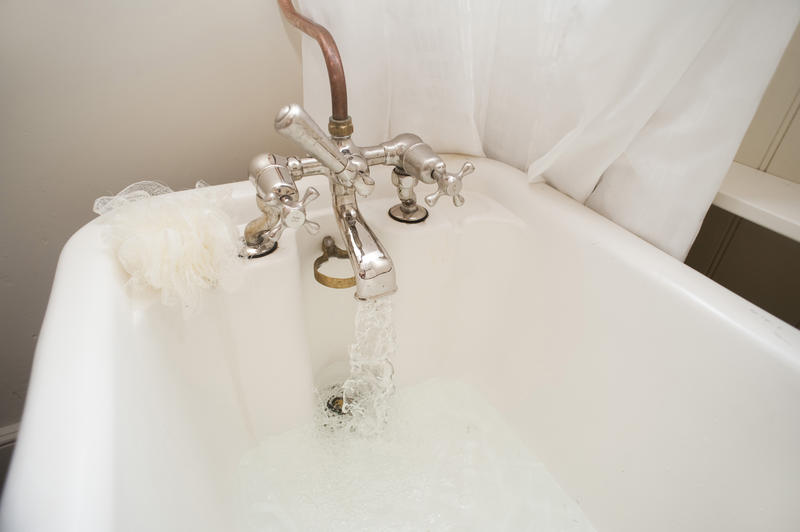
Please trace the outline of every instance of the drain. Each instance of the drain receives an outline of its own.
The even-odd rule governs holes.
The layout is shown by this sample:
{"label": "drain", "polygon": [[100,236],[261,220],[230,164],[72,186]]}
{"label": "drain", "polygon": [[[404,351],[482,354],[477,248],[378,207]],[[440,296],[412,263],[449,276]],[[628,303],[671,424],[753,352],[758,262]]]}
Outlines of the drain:
{"label": "drain", "polygon": [[333,395],[328,399],[327,404],[327,409],[332,412],[338,415],[343,415],[346,413],[343,411],[344,401],[343,396],[339,395]]}

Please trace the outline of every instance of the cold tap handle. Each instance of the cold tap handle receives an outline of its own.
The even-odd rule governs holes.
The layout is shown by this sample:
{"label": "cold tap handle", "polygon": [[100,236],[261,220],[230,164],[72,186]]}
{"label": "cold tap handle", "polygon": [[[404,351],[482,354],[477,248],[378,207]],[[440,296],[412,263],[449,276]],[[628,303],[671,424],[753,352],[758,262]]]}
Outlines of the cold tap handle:
{"label": "cold tap handle", "polygon": [[438,188],[434,193],[425,197],[425,202],[432,208],[441,196],[447,195],[453,197],[453,202],[456,207],[460,207],[465,201],[461,191],[463,186],[462,181],[465,176],[473,172],[476,169],[473,163],[466,161],[456,174],[451,174],[445,170],[434,170],[433,174],[436,180]]}
{"label": "cold tap handle", "polygon": [[309,203],[319,197],[319,192],[313,187],[309,187],[300,201],[294,201],[288,197],[282,197],[281,202],[280,222],[269,231],[267,236],[273,240],[277,241],[280,237],[286,228],[298,228],[303,225],[309,234],[315,234],[319,231],[320,227],[317,223],[312,221],[307,218],[306,208]]}

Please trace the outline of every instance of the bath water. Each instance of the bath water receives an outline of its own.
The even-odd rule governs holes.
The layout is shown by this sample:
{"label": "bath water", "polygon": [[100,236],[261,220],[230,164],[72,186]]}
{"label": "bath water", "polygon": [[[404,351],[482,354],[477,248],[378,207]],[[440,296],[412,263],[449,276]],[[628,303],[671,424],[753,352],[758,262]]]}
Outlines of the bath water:
{"label": "bath water", "polygon": [[546,469],[474,388],[460,382],[437,379],[402,389],[385,403],[387,416],[383,431],[367,436],[324,422],[327,418],[267,439],[243,458],[240,468],[241,531],[544,531],[573,532],[594,530],[576,503],[564,493]]}

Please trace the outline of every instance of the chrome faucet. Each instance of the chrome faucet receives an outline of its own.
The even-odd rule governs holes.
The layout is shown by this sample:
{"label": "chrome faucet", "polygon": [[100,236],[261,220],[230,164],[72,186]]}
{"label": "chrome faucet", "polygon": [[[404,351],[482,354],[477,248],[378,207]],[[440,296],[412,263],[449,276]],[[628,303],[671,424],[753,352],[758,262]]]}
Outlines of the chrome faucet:
{"label": "chrome faucet", "polygon": [[429,215],[425,208],[417,204],[414,188],[419,182],[438,185],[438,190],[424,199],[431,208],[442,195],[451,196],[456,207],[465,203],[461,193],[463,177],[475,170],[471,162],[466,162],[457,174],[448,173],[444,161],[416,135],[405,133],[376,146],[362,148],[351,142],[352,125],[343,124],[339,131],[342,136],[328,136],[299,105],[293,104],[280,109],[275,120],[275,130],[296,142],[313,157],[298,158],[264,154],[252,159],[249,176],[257,191],[257,205],[263,214],[245,227],[245,255],[251,258],[263,256],[274,250],[284,229],[303,226],[313,234],[319,230],[319,225],[306,219],[306,205],[320,194],[310,186],[301,200],[296,184],[297,180],[310,175],[324,175],[329,178],[334,214],[354,272],[357,299],[368,299],[392,293],[397,289],[394,265],[387,251],[362,217],[357,204],[357,196],[366,197],[372,192],[375,182],[370,176],[370,166],[379,164],[393,166],[392,181],[397,188],[401,203],[390,208],[390,216],[397,221],[417,224]]}

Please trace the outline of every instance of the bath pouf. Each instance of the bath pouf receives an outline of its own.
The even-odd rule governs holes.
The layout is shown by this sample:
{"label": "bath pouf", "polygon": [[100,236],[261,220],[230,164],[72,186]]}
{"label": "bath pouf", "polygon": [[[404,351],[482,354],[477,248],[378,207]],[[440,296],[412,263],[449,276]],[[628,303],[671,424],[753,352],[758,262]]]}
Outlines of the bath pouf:
{"label": "bath pouf", "polygon": [[127,285],[133,292],[155,292],[165,306],[180,306],[185,318],[197,312],[203,293],[218,286],[232,290],[239,279],[243,259],[239,258],[240,241],[235,224],[221,206],[227,194],[204,188],[174,193],[169,188],[154,182],[140,182],[130,186],[114,197],[99,198],[95,203],[95,211],[104,216],[107,227],[104,237],[121,266],[130,276]]}

